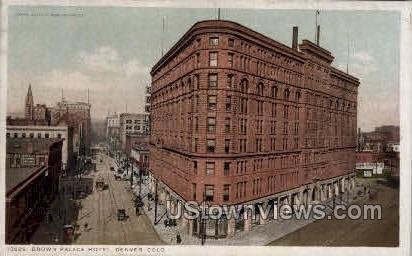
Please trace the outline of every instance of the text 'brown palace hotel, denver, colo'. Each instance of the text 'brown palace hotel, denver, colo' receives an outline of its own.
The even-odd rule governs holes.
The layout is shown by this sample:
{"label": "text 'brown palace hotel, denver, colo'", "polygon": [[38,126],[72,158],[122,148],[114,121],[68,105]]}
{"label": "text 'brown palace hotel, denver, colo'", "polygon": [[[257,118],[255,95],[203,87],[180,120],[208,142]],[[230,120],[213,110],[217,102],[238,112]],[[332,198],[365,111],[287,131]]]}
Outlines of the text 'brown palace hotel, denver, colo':
{"label": "text 'brown palace hotel, denver, colo'", "polygon": [[[330,52],[307,40],[303,40],[298,49],[297,26],[293,30],[293,40],[291,48],[234,22],[214,20],[198,22],[168,51],[152,69],[151,144],[150,152],[151,190],[158,184],[159,200],[206,201],[217,205],[256,204],[308,204],[315,201],[325,201],[354,187],[358,79],[331,66],[334,58]],[[206,235],[220,237],[231,236],[238,230],[251,230],[254,225],[265,224],[257,215],[257,219],[208,220]],[[179,220],[179,224],[194,236],[199,234],[199,221]]]}

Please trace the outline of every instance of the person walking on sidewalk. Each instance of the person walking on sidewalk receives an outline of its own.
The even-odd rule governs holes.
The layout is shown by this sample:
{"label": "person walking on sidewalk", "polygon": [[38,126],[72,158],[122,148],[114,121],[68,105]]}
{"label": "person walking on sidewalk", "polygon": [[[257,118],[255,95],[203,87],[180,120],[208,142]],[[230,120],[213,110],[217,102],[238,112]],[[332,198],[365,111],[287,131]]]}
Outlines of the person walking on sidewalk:
{"label": "person walking on sidewalk", "polygon": [[180,244],[182,242],[181,237],[179,231],[176,236],[176,240],[177,244]]}

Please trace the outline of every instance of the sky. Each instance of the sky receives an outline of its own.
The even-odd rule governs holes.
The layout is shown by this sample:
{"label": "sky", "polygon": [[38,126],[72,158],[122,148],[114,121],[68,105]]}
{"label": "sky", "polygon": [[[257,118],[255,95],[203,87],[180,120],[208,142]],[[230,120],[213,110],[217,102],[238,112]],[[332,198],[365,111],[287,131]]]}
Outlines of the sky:
{"label": "sky", "polygon": [[[161,57],[163,37],[163,46],[165,53],[197,21],[217,18],[217,9],[148,8],[136,7],[38,7],[16,6],[9,9],[8,26],[8,93],[7,112],[11,114],[22,113],[29,83],[31,84],[35,104],[45,104],[52,106],[62,98],[62,92],[67,101],[87,101],[87,88],[90,92],[91,114],[93,119],[103,119],[108,113],[119,112],[129,112],[144,112],[145,87],[150,84],[150,69]],[[360,83],[358,98],[358,126],[364,130],[372,130],[376,126],[392,124],[399,125],[399,57],[400,17],[398,12],[382,11],[321,11],[319,22],[321,26],[320,45],[331,52],[335,59],[332,65],[344,71],[349,62],[349,73],[360,78]],[[315,10],[235,9],[221,9],[221,19],[232,20],[263,34],[277,41],[291,46],[292,26],[299,26],[299,42],[304,39],[315,40]],[[165,20],[165,33],[161,33],[163,16]],[[350,50],[348,59],[348,41]]]}

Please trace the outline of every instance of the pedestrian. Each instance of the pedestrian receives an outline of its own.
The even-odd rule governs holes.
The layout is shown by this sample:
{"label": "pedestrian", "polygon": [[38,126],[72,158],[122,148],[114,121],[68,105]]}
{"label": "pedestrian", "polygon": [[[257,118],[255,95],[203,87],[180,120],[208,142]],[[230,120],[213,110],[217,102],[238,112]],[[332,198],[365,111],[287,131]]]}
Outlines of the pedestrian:
{"label": "pedestrian", "polygon": [[139,209],[136,205],[135,210],[135,212],[136,216],[140,215],[139,210]]}
{"label": "pedestrian", "polygon": [[87,221],[84,225],[84,228],[86,232],[88,229],[88,224]]}
{"label": "pedestrian", "polygon": [[178,231],[176,238],[177,245],[178,244],[180,244],[182,240],[181,239],[180,233]]}

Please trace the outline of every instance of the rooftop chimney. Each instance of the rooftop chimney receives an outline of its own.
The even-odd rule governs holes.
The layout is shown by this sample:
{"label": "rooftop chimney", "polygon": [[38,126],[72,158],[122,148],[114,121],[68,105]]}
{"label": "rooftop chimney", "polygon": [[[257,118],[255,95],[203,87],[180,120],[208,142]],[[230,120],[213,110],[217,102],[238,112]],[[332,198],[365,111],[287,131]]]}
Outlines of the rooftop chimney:
{"label": "rooftop chimney", "polygon": [[292,45],[292,49],[293,49],[297,50],[298,42],[298,27],[296,26],[294,26],[293,29]]}

